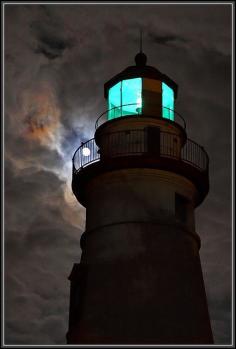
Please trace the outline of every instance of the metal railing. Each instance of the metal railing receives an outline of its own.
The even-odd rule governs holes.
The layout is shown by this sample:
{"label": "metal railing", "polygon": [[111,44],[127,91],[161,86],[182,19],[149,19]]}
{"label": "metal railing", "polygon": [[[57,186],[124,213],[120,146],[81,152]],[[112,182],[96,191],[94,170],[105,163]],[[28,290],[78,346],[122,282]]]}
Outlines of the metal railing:
{"label": "metal railing", "polygon": [[[148,115],[148,111],[146,110],[152,110],[152,112],[156,111],[157,115],[156,118],[167,120],[171,122],[175,122],[179,124],[185,129],[186,129],[186,123],[184,119],[179,113],[172,109],[156,104],[152,104],[148,103],[148,107],[147,108],[144,106],[140,106],[140,103],[129,103],[131,104],[126,104],[114,107],[103,112],[97,119],[95,125],[95,130],[105,122],[108,121],[108,115],[112,116],[110,120],[112,120],[120,117],[129,116],[134,116]],[[173,114],[174,116],[174,121],[171,120],[162,116],[163,110],[166,111],[166,114]],[[128,112],[124,110],[124,107],[130,107],[133,106],[137,106],[136,110],[135,108],[135,113]],[[159,117],[158,114],[158,109],[161,110],[161,114]]]}
{"label": "metal railing", "polygon": [[101,140],[100,149],[96,144],[94,138],[82,144],[75,152],[73,158],[73,171],[76,172],[91,163],[105,159],[113,158],[123,156],[153,154],[160,157],[173,159],[178,161],[182,161],[188,163],[203,172],[208,171],[209,159],[205,150],[195,142],[189,139],[188,138],[182,147],[181,139],[178,135],[167,132],[160,132],[160,138],[154,142],[150,143],[150,138],[147,129],[139,129],[137,130],[119,131],[106,134]]}
{"label": "metal railing", "polygon": [[76,150],[72,159],[73,166],[73,170],[78,170],[89,164],[100,160],[100,154],[99,149],[96,144],[94,138],[80,144],[82,145]]}

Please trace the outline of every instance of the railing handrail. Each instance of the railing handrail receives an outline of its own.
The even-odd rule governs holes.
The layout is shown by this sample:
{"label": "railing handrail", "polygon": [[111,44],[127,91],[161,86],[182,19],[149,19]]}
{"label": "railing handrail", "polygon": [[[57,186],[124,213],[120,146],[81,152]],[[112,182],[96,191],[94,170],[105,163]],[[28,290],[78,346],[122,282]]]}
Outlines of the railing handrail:
{"label": "railing handrail", "polygon": [[[95,130],[100,126],[99,124],[99,120],[110,112],[114,110],[127,106],[138,105],[141,109],[144,108],[140,106],[139,103],[131,103],[127,104],[124,104],[108,109],[101,114],[100,114],[95,123]],[[151,106],[160,107],[168,110],[174,113],[174,115],[176,115],[182,120],[184,127],[182,128],[186,129],[186,122],[182,115],[173,109],[166,107],[163,106],[159,104],[150,104],[150,103],[147,105]],[[132,116],[136,117],[142,115],[143,115],[143,113],[138,111],[137,113],[133,114],[132,115]],[[158,118],[160,119],[169,120],[172,122],[176,122],[169,119],[161,117]],[[116,117],[111,120],[118,118],[120,117]],[[130,115],[126,115],[128,116],[130,116]],[[105,120],[108,121],[110,120]],[[124,117],[125,115],[124,116],[121,117]]]}
{"label": "railing handrail", "polygon": [[[207,153],[203,147],[191,139],[187,139],[185,144],[180,149],[180,156],[179,160],[189,163],[198,168],[202,171],[207,171],[209,164],[209,158]],[[100,160],[100,155],[98,152],[99,149],[96,144],[94,138],[93,138],[85,142],[81,143],[80,147],[76,150],[74,154],[72,159],[73,167],[73,171],[77,171],[92,162]],[[159,136],[163,137],[163,143],[160,144],[160,150],[162,146],[166,150],[168,148],[165,143],[167,140],[167,143],[175,138],[180,139],[180,136],[170,132],[165,131],[161,131]],[[146,133],[144,129],[133,129],[131,130],[123,130],[112,132],[106,134],[108,140],[112,135],[117,134],[127,134],[127,131],[134,134],[138,132]],[[164,152],[160,152],[160,156],[164,157],[168,157],[175,158],[178,148],[177,146],[175,147],[171,154]],[[128,143],[129,146],[123,154],[135,153],[132,147],[132,142]],[[82,151],[87,148],[89,149],[89,153],[84,162]],[[79,166],[76,166],[76,158],[78,155],[78,160]],[[145,151],[140,151],[139,149],[138,153],[145,153]]]}

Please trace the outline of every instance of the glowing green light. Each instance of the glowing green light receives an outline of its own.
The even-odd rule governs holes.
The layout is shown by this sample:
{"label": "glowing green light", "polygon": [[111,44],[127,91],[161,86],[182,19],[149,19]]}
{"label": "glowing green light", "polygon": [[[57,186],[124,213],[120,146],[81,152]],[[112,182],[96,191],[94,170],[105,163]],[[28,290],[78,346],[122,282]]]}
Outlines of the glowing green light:
{"label": "glowing green light", "polygon": [[135,78],[133,79],[123,80],[110,88],[108,96],[108,105],[109,111],[108,116],[108,120],[122,116],[133,115],[137,114],[141,112],[142,104],[142,78]]}
{"label": "glowing green light", "polygon": [[[157,103],[158,93],[162,99],[162,117],[174,121],[174,91],[168,85],[163,82],[148,79],[148,86],[144,78],[144,87],[143,84],[142,78],[134,78],[121,81],[116,84],[109,89],[108,98],[108,120],[124,116],[141,114],[144,102],[147,97],[147,108],[149,103],[153,105]],[[149,93],[146,97],[145,96],[143,100],[143,94],[142,89]],[[154,97],[153,91],[157,93]]]}
{"label": "glowing green light", "polygon": [[140,78],[133,78],[135,79],[131,79],[122,81],[122,106],[123,104],[122,111],[123,115],[132,115],[137,114],[142,110],[140,110],[142,106],[142,79]]}
{"label": "glowing green light", "polygon": [[117,83],[117,84],[110,88],[109,92],[108,101],[108,107],[109,111],[108,116],[108,120],[118,117],[121,115],[121,107],[120,109],[121,103],[121,82]]}
{"label": "glowing green light", "polygon": [[173,121],[174,121],[174,93],[172,89],[169,86],[162,82],[162,117],[165,118],[169,119]]}

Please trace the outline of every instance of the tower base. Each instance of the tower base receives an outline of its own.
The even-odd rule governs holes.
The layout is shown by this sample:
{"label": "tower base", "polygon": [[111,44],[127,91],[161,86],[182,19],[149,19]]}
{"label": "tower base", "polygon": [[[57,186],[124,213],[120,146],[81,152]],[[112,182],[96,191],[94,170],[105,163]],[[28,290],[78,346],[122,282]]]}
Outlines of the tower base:
{"label": "tower base", "polygon": [[[74,266],[71,276],[71,302],[70,323],[67,339],[69,344],[212,344],[213,340],[209,317],[198,249],[199,247],[197,238],[177,226],[146,223],[128,223],[113,227],[113,233],[105,228],[89,233],[85,233],[85,238],[81,263]],[[119,229],[119,241],[113,239],[117,234]],[[114,249],[119,244],[119,251]]]}

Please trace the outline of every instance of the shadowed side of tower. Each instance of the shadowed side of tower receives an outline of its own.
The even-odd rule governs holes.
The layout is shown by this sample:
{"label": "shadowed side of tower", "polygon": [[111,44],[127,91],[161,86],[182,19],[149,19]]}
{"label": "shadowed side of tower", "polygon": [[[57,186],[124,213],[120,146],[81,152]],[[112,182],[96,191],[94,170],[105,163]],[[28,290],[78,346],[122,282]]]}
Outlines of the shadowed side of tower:
{"label": "shadowed side of tower", "polygon": [[169,78],[156,69],[146,65],[146,57],[142,52],[135,57],[136,65],[129,67],[105,84],[105,94],[109,110],[97,121],[95,138],[83,144],[76,152],[73,159],[73,191],[79,202],[86,207],[86,229],[81,238],[82,255],[80,263],[74,265],[70,278],[71,285],[69,330],[67,334],[67,343],[82,344],[208,344],[213,342],[199,254],[200,239],[195,230],[194,210],[204,199],[209,190],[208,171],[208,156],[202,147],[187,138],[184,120],[182,126],[177,121],[178,115],[174,110],[174,102],[177,96],[177,85]]}

